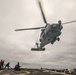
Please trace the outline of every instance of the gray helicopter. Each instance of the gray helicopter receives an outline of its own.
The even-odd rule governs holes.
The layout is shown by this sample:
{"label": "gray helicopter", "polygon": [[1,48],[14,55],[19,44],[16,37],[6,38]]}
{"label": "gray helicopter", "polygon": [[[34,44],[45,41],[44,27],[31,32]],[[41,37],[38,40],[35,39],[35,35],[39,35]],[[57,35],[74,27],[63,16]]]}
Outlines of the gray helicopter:
{"label": "gray helicopter", "polygon": [[51,24],[47,23],[47,21],[44,14],[42,7],[41,2],[38,0],[38,2],[41,12],[44,22],[46,25],[42,27],[28,28],[21,29],[17,29],[14,31],[18,31],[29,30],[34,30],[41,29],[40,40],[39,38],[40,43],[35,42],[37,43],[36,44],[37,48],[31,48],[32,51],[44,51],[45,50],[44,46],[50,43],[53,44],[55,43],[53,42],[57,41],[55,40],[60,41],[59,35],[60,36],[61,35],[61,31],[63,28],[63,26],[61,25],[66,24],[76,22],[76,20],[71,21],[63,23],[62,24],[61,20],[58,20],[58,23],[55,23]]}

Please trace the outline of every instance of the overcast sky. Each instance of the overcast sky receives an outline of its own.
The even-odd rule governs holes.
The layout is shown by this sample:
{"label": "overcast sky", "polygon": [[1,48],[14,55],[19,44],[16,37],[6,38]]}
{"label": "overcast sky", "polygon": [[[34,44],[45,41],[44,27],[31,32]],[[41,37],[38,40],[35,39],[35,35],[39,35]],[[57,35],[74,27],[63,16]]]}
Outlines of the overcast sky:
{"label": "overcast sky", "polygon": [[[17,32],[13,31],[16,29],[32,27],[45,26],[45,22],[44,24],[43,19],[38,5],[37,0],[0,0],[0,59],[4,59],[6,64],[7,61],[11,62],[11,66],[16,64],[16,62],[20,62],[21,64],[22,65],[28,67],[38,67],[55,68],[76,68],[76,23],[71,23],[63,26],[62,35],[61,34],[60,39],[59,43],[57,40],[54,44],[54,45],[49,44],[45,46],[46,49],[47,50],[38,52],[32,51],[31,50],[32,47],[36,47],[35,44],[38,39],[39,39],[40,35],[40,30],[25,31]],[[52,24],[53,23],[57,23],[58,20],[62,20],[62,22],[73,21],[71,20],[76,20],[76,0],[41,0],[43,8],[46,18],[48,22],[48,23]]]}

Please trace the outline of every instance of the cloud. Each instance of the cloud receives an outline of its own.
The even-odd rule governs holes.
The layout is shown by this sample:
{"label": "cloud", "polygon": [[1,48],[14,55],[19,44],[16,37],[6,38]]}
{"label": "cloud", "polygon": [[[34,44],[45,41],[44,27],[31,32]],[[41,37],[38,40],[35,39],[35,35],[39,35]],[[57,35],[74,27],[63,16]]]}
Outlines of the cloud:
{"label": "cloud", "polygon": [[[61,34],[59,43],[57,40],[54,44],[54,45],[49,44],[45,46],[46,48],[47,49],[43,52],[32,52],[31,49],[32,47],[36,47],[35,44],[38,39],[39,39],[40,35],[39,35],[41,31],[39,30],[35,31],[31,31],[15,32],[14,30],[18,28],[25,28],[32,27],[45,26],[44,21],[43,23],[43,18],[42,18],[40,10],[36,0],[31,0],[33,1],[27,0],[6,0],[8,1],[3,0],[1,1],[0,2],[0,59],[5,59],[7,62],[10,61],[12,65],[11,66],[15,64],[19,61],[20,62],[27,65],[27,67],[46,67],[58,68],[64,68],[68,67],[73,68],[76,64],[75,65],[76,46],[76,40],[75,42],[76,34],[75,36],[76,28],[76,23],[68,24],[63,26],[62,35]],[[76,1],[68,0],[60,1],[62,0],[41,0],[43,7],[44,12],[48,22],[51,23],[55,23],[60,19],[63,21],[61,22],[66,22],[68,21],[75,20],[76,12]]]}

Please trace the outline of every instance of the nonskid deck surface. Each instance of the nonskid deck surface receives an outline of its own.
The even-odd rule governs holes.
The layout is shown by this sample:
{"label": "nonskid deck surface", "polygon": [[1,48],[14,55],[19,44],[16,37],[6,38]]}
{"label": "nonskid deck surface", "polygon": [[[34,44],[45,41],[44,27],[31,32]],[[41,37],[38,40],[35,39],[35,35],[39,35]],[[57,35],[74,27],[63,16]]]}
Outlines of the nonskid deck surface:
{"label": "nonskid deck surface", "polygon": [[48,70],[43,70],[45,71],[41,70],[34,70],[30,69],[32,70],[25,70],[17,71],[9,70],[5,70],[1,72],[0,71],[0,75],[76,75],[76,74],[66,74],[62,72],[56,72]]}
{"label": "nonskid deck surface", "polygon": [[10,70],[2,70],[4,71],[0,72],[0,75],[17,75],[15,73]]}

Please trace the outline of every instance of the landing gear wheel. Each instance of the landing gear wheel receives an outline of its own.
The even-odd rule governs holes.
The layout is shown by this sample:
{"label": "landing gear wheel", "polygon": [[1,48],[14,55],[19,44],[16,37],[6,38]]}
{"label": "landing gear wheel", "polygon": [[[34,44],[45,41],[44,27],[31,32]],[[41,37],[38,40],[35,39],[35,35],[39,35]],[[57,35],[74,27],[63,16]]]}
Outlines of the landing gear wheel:
{"label": "landing gear wheel", "polygon": [[43,40],[40,39],[39,41],[41,42]]}
{"label": "landing gear wheel", "polygon": [[60,41],[60,38],[57,38],[57,41]]}

